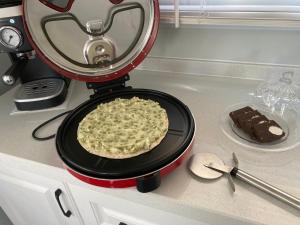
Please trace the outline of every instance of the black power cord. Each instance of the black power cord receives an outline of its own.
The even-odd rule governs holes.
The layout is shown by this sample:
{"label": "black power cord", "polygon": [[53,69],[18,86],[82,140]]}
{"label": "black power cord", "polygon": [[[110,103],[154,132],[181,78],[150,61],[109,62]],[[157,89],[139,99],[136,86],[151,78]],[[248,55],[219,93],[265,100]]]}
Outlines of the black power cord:
{"label": "black power cord", "polygon": [[53,121],[67,114],[68,114],[74,110],[70,110],[68,111],[67,111],[58,115],[57,115],[54,117],[48,120],[41,124],[33,130],[32,135],[33,138],[38,141],[44,141],[49,140],[55,138],[55,134],[45,137],[39,137],[37,136],[37,132],[43,127]]}

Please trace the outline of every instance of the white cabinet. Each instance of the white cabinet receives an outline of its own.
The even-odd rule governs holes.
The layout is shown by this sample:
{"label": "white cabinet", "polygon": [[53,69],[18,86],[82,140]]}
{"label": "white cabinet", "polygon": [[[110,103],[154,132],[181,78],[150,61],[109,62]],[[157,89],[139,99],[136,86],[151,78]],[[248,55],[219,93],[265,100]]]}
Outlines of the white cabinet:
{"label": "white cabinet", "polygon": [[[133,199],[125,199],[114,195],[114,191],[108,191],[101,192],[102,188],[90,188],[77,180],[63,170],[55,168],[16,159],[9,158],[5,160],[0,160],[0,208],[2,208],[14,225],[117,225],[204,225],[205,223],[169,212],[167,207],[158,209],[158,205],[147,205]],[[68,211],[72,212],[70,216],[66,215]],[[118,190],[114,190],[121,194]]]}
{"label": "white cabinet", "polygon": [[70,184],[69,187],[75,202],[81,214],[83,220],[85,224],[90,225],[204,225],[204,223],[187,218],[183,217],[140,204],[134,203],[130,201],[107,195],[97,191],[88,190],[88,189]]}
{"label": "white cabinet", "polygon": [[[74,209],[71,205],[64,188],[63,184],[55,180],[50,179],[30,174],[25,173],[21,171],[3,167],[0,167],[0,207],[3,209],[14,225],[60,225],[67,224],[78,225],[80,224],[78,219],[72,211]],[[62,213],[63,211],[67,212],[70,210],[68,214],[72,214],[68,217]],[[55,196],[55,192],[59,195],[57,200]],[[60,201],[62,209],[58,206]]]}

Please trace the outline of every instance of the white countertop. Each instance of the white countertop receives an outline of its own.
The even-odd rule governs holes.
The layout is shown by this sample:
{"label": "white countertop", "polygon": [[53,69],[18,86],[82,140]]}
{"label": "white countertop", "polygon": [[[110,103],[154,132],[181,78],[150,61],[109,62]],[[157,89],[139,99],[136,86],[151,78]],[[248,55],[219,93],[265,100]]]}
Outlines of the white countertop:
{"label": "white countertop", "polygon": [[[155,89],[174,95],[188,105],[195,117],[197,128],[196,136],[192,154],[198,152],[212,152],[223,158],[225,162],[230,163],[233,150],[239,156],[240,168],[300,198],[300,152],[300,148],[280,153],[262,153],[244,149],[241,145],[235,144],[225,136],[220,128],[220,119],[222,114],[228,106],[241,102],[248,102],[248,93],[254,90],[259,81],[225,78],[140,71],[132,73],[130,83],[133,87]],[[238,224],[252,224],[293,225],[300,224],[300,212],[241,182],[236,181],[236,193],[232,195],[225,177],[209,182],[193,178],[188,171],[185,163],[171,174],[163,178],[161,186],[152,193],[144,194],[138,193],[133,187],[121,192],[136,199],[146,199],[154,204],[157,199],[165,199],[159,207],[167,206],[169,201],[170,208],[179,206],[185,209],[192,215],[198,214],[204,218],[205,213],[211,213],[210,216],[217,215],[222,215],[238,219],[246,222]],[[55,150],[54,140],[39,142],[32,139],[31,132],[39,124],[64,111],[60,110],[10,115],[14,107],[12,98],[14,91],[13,90],[0,97],[0,131],[1,135],[0,152],[6,154],[51,166],[62,168],[62,163]],[[68,109],[72,109],[82,102],[88,99],[91,92],[87,91],[84,83],[75,82]],[[39,134],[44,135],[54,133],[61,120],[57,120]],[[118,193],[119,190],[108,189],[101,189],[108,193]]]}

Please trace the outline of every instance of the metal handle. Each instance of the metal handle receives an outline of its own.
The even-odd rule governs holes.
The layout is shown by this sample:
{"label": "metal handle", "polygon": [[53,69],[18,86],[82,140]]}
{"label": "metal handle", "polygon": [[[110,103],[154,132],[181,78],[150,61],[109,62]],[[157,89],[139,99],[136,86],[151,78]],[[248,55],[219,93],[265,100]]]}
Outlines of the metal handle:
{"label": "metal handle", "polygon": [[70,217],[72,213],[71,212],[70,210],[66,211],[64,210],[60,201],[59,197],[62,193],[62,190],[61,189],[57,189],[55,192],[55,197],[62,212],[66,217]]}
{"label": "metal handle", "polygon": [[233,175],[249,184],[250,184],[255,187],[276,198],[294,207],[299,210],[300,210],[300,199],[297,198],[263,181],[253,176],[242,170],[238,169],[235,168],[235,172]]}
{"label": "metal handle", "polygon": [[23,59],[18,59],[17,61],[13,62],[13,63],[10,67],[2,76],[2,81],[7,85],[11,86],[15,84],[17,80],[20,76],[21,72],[22,74],[23,69],[27,63],[27,60]]}

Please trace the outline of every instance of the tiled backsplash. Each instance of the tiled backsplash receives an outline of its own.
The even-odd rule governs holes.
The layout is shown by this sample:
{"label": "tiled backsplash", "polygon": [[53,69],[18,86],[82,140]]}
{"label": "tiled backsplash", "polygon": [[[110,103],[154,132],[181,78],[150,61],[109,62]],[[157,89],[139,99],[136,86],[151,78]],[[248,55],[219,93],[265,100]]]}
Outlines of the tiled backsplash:
{"label": "tiled backsplash", "polygon": [[240,27],[218,26],[201,26],[195,27],[187,26],[177,29],[168,25],[162,25],[156,42],[149,56],[138,69],[156,71],[161,71],[176,72],[192,74],[200,74],[218,76],[228,76],[253,79],[265,79],[269,77],[279,76],[285,72],[290,71],[294,72],[296,79],[300,81],[300,27],[291,29],[285,28]]}
{"label": "tiled backsplash", "polygon": [[[150,54],[142,64],[137,68],[141,70],[161,71],[199,75],[226,76],[241,78],[258,79],[266,79],[270,77],[279,76],[283,73],[289,71],[294,72],[296,81],[300,82],[300,28],[276,28],[224,26],[183,26],[179,29],[175,29],[174,26],[162,24],[155,44]],[[6,54],[0,54],[0,72],[3,73],[7,68],[10,63]],[[0,90],[2,84],[0,81]]]}
{"label": "tiled backsplash", "polygon": [[137,69],[141,70],[154,71],[159,71],[175,73],[183,73],[188,74],[199,75],[229,77],[252,79],[264,80],[269,79],[275,79],[281,77],[282,74],[286,72],[294,72],[294,78],[297,83],[300,83],[300,66],[296,66],[269,64],[258,63],[225,61],[218,60],[190,59],[171,58],[159,57],[153,57],[149,56]]}

